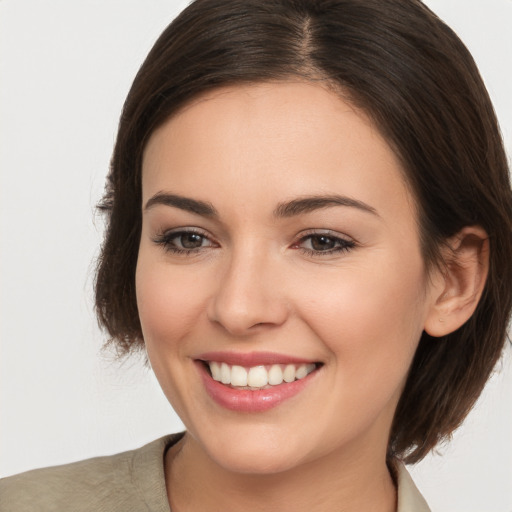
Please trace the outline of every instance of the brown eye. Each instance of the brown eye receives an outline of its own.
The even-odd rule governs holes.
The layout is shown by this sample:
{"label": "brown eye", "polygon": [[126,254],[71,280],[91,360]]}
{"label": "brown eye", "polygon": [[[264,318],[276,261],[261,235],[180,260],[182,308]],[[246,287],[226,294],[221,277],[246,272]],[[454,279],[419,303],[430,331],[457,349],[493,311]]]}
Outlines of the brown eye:
{"label": "brown eye", "polygon": [[196,233],[182,233],[177,236],[174,240],[175,243],[182,248],[187,249],[195,249],[203,246],[205,239],[206,238]]}
{"label": "brown eye", "polygon": [[335,238],[323,235],[315,235],[310,237],[311,248],[316,251],[325,251],[332,250],[336,245],[336,240]]}
{"label": "brown eye", "polygon": [[332,235],[328,233],[312,233],[302,237],[298,243],[294,245],[295,248],[300,249],[307,254],[312,256],[329,255],[342,252],[349,251],[355,247],[355,242],[344,238]]}
{"label": "brown eye", "polygon": [[181,231],[167,232],[162,234],[153,239],[156,244],[162,246],[166,251],[178,254],[190,254],[198,252],[202,250],[218,246],[207,236],[202,234],[202,233],[190,230],[179,230]]}

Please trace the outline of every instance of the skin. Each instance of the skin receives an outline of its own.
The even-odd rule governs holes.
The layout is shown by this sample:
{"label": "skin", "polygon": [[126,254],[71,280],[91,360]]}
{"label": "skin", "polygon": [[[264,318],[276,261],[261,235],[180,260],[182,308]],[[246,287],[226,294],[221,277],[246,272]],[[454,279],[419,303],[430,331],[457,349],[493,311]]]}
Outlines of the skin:
{"label": "skin", "polygon": [[[167,488],[173,510],[254,510],[391,511],[396,509],[396,492],[384,459],[393,415],[422,331],[438,324],[440,298],[445,291],[445,281],[435,272],[429,279],[421,256],[414,200],[406,186],[399,160],[366,115],[321,86],[298,81],[233,87],[214,91],[185,107],[151,135],[143,159],[143,223],[136,277],[138,307],[149,359],[166,396],[188,429],[184,440],[166,455]],[[194,360],[206,351],[275,352],[322,363],[314,378],[298,395],[265,412],[245,413],[223,409],[207,395]],[[302,197],[335,194],[364,203],[372,210],[333,204],[287,216],[274,215],[279,204]],[[162,192],[209,203],[218,211],[216,216],[194,213],[173,205],[147,202]],[[201,247],[187,253],[173,253],[168,246],[179,248],[183,238],[161,240],[171,230],[191,227],[200,232]],[[331,252],[310,249],[321,233],[347,250]],[[451,328],[448,314],[444,314],[442,330]]]}

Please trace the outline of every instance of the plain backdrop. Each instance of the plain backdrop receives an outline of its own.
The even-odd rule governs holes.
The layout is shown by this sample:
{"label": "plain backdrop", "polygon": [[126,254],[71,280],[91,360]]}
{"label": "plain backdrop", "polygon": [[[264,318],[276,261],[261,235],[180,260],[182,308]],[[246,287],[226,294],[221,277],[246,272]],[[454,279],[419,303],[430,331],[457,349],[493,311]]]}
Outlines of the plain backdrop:
{"label": "plain backdrop", "polygon": [[[183,427],[163,396],[151,372],[138,357],[119,364],[112,353],[101,351],[103,337],[96,325],[92,307],[92,278],[103,226],[94,208],[101,196],[122,103],[137,70],[156,37],[187,2],[155,0],[59,0],[0,0],[0,186],[1,234],[0,476],[133,448]],[[414,478],[435,512],[512,512],[512,357],[510,345],[479,402],[451,443],[412,468]],[[453,27],[474,54],[494,102],[510,155],[512,145],[512,0],[427,0],[427,4]]]}

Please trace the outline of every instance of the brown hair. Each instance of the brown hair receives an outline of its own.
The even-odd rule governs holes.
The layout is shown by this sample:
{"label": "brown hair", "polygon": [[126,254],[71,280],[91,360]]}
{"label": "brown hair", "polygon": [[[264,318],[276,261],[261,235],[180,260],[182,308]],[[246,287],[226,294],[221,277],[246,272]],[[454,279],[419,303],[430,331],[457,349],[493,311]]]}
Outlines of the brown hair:
{"label": "brown hair", "polygon": [[455,332],[436,340],[423,333],[392,426],[388,454],[415,463],[459,425],[477,399],[502,351],[512,303],[512,199],[507,163],[494,111],[473,59],[456,34],[418,0],[197,0],[182,12],[160,36],[136,76],[122,111],[105,197],[100,207],[107,212],[107,233],[98,264],[96,287],[96,304],[99,321],[122,351],[129,352],[143,344],[135,293],[135,273],[141,229],[141,159],[146,142],[155,129],[193,97],[220,86],[295,78],[326,81],[369,114],[402,160],[408,184],[416,198],[423,253],[427,266],[440,262],[440,244],[466,226],[481,225],[490,236],[490,269],[483,295],[473,317]]}

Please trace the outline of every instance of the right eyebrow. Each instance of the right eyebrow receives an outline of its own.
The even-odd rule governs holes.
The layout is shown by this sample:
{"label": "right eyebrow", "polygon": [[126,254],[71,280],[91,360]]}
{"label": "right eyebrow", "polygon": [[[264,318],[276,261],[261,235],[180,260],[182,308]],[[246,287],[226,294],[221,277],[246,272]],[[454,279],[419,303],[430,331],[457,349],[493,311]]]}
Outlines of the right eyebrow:
{"label": "right eyebrow", "polygon": [[218,213],[214,206],[210,203],[174,194],[162,192],[158,192],[148,200],[143,210],[146,211],[157,205],[164,205],[173,207],[199,215],[210,217],[218,217]]}

